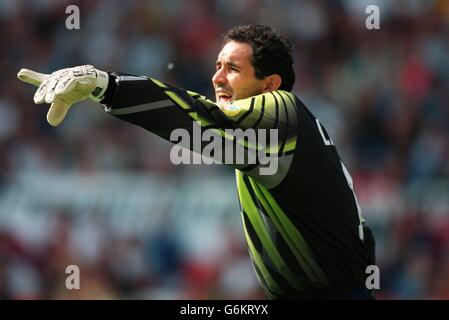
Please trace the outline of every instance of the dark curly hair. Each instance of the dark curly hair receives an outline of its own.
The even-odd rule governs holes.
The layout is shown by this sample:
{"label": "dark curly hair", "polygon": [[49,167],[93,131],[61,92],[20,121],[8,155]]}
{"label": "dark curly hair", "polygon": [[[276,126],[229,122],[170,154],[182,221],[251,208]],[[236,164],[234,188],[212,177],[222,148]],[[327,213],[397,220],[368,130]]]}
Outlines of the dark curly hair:
{"label": "dark curly hair", "polygon": [[278,74],[282,80],[279,90],[291,91],[295,80],[295,75],[293,67],[292,49],[292,45],[286,38],[279,35],[271,27],[260,25],[243,25],[232,28],[224,34],[224,43],[234,40],[234,41],[247,43],[251,45],[253,50],[253,55],[251,61],[255,71],[255,75],[257,79],[262,79],[267,76],[274,74]]}

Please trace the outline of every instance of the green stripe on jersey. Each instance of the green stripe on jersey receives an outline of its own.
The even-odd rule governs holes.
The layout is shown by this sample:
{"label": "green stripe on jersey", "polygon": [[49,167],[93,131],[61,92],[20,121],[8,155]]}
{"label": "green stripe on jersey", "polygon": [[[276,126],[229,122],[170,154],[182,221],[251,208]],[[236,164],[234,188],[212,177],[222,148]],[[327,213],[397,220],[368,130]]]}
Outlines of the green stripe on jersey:
{"label": "green stripe on jersey", "polygon": [[243,179],[237,179],[238,192],[243,209],[247,214],[250,221],[255,231],[274,266],[276,267],[279,272],[295,288],[300,290],[303,288],[300,284],[300,280],[290,269],[285,262],[280,253],[275,246],[266,229],[255,204],[254,203]]}
{"label": "green stripe on jersey", "polygon": [[299,231],[294,225],[272,197],[270,193],[261,185],[256,182],[253,178],[249,177],[251,185],[263,207],[275,225],[277,229],[283,237],[288,246],[295,256],[298,262],[309,279],[313,283],[326,286],[328,283],[327,278],[324,273],[316,262],[309,247]]}

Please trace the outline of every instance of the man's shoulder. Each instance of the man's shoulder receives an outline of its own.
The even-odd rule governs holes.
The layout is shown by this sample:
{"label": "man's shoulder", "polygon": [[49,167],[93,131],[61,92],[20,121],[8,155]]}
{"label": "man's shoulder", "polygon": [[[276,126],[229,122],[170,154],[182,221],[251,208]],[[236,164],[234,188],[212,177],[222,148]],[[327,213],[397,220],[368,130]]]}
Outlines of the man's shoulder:
{"label": "man's shoulder", "polygon": [[290,102],[294,104],[298,103],[299,102],[302,104],[301,100],[293,92],[284,90],[275,90],[267,92],[258,94],[250,97],[244,100],[250,101],[252,100],[257,101],[261,101],[262,98],[266,101],[264,102],[270,101],[277,102],[281,101]]}

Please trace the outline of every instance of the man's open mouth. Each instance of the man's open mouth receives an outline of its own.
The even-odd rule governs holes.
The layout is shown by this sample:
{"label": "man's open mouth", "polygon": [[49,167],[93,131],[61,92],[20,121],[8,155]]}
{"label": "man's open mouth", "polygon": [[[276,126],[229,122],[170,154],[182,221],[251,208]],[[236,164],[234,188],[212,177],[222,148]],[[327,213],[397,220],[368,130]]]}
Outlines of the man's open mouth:
{"label": "man's open mouth", "polygon": [[221,93],[217,93],[218,101],[220,103],[226,103],[232,100],[232,95],[228,93],[220,92]]}

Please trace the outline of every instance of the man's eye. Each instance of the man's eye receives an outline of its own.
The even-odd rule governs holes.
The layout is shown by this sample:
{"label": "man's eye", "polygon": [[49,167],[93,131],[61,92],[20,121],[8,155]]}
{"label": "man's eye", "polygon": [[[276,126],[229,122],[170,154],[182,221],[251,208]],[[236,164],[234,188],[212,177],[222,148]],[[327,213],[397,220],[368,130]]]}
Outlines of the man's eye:
{"label": "man's eye", "polygon": [[240,72],[238,71],[240,70],[235,67],[231,67],[230,69],[234,71]]}

